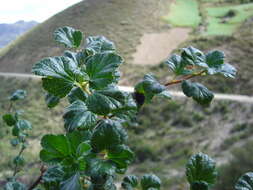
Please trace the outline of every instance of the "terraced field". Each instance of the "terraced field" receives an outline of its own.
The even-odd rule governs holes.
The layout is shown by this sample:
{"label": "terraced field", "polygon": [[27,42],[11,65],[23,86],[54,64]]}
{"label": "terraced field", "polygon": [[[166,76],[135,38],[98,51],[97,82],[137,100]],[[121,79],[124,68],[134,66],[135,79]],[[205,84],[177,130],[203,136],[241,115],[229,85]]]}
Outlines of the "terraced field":
{"label": "terraced field", "polygon": [[179,0],[175,0],[170,6],[169,13],[165,20],[174,26],[177,27],[177,26],[192,27],[196,30],[198,36],[199,35],[209,36],[210,35],[232,35],[241,24],[247,19],[253,16],[253,3],[247,3],[241,4],[235,3],[218,0],[198,0],[200,1],[194,0],[187,1]]}

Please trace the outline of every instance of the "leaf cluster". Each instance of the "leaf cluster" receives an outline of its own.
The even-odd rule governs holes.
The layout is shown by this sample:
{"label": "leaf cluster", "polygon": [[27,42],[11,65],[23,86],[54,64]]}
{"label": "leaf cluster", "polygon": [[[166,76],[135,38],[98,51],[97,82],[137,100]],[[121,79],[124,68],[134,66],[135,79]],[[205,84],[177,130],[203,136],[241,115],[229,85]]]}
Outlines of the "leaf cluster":
{"label": "leaf cluster", "polygon": [[[168,90],[168,86],[181,83],[182,90],[186,96],[191,98],[203,105],[208,105],[214,98],[213,93],[203,85],[189,80],[196,77],[219,74],[227,77],[234,78],[236,74],[236,69],[225,61],[224,53],[219,51],[213,51],[206,54],[193,47],[184,48],[180,55],[173,55],[164,62],[174,74],[173,80],[163,84],[153,74],[148,74],[134,87],[134,93],[120,91],[118,87],[120,77],[119,68],[123,61],[122,57],[117,54],[115,44],[103,36],[92,36],[85,38],[82,32],[70,27],[61,27],[54,32],[54,40],[68,48],[61,56],[44,58],[33,66],[32,70],[34,74],[42,77],[42,86],[47,93],[45,98],[47,106],[51,108],[55,107],[63,98],[67,98],[69,104],[65,109],[63,117],[65,134],[48,134],[43,136],[41,143],[40,159],[47,166],[47,170],[41,174],[39,181],[45,190],[116,190],[115,179],[116,175],[126,173],[128,166],[134,159],[134,154],[128,146],[127,141],[128,135],[124,126],[135,117],[138,111],[143,105],[151,102],[153,98],[160,97],[168,99],[172,98]],[[214,184],[217,176],[214,161],[207,155],[200,153],[192,156],[186,166],[186,175],[192,190],[206,190]],[[140,189],[145,190],[159,190],[161,186],[161,180],[154,174],[145,174],[140,180],[134,175],[123,177],[122,188],[128,190]],[[32,128],[28,121],[19,119],[18,114],[8,113],[2,117],[6,124],[13,127],[13,135],[19,139],[26,136],[25,130]],[[9,189],[26,189],[26,187],[19,183],[14,178],[5,185]],[[251,183],[250,173],[240,179],[237,185],[238,189]],[[24,98],[26,93],[20,89],[9,98],[11,102]],[[20,166],[23,160],[18,157],[13,161]]]}

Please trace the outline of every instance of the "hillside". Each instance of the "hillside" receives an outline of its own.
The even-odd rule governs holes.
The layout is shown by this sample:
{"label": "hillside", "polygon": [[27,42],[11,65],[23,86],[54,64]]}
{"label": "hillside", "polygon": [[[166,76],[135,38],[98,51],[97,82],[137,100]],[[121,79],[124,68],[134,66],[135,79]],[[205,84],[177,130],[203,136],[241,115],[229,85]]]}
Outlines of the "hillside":
{"label": "hillside", "polygon": [[123,55],[128,63],[131,59],[131,55],[135,50],[136,45],[140,42],[140,38],[144,32],[151,31],[160,27],[159,18],[162,14],[163,8],[168,7],[169,0],[161,0],[157,1],[151,0],[129,0],[125,1],[111,0],[85,0],[57,14],[48,20],[36,27],[25,35],[20,38],[14,43],[0,52],[0,70],[3,72],[30,72],[32,65],[37,61],[46,56],[56,55],[61,52],[61,48],[56,46],[52,39],[52,33],[57,27],[61,27],[66,25],[74,27],[79,29],[87,35],[103,35],[114,41],[115,41],[121,55]]}
{"label": "hillside", "polygon": [[[181,184],[184,190],[185,184],[180,180],[184,179],[184,166],[190,155],[199,151],[209,154],[216,159],[219,165],[228,161],[231,149],[242,145],[252,138],[252,122],[253,104],[225,101],[214,101],[210,107],[202,107],[196,104],[191,99],[175,99],[167,102],[156,100],[149,106],[145,106],[140,113],[137,121],[138,125],[129,126],[129,144],[136,154],[136,160],[128,172],[140,174],[153,172],[163,179],[163,188],[168,189],[174,185]],[[45,92],[41,89],[41,85],[40,81],[28,79],[16,80],[19,78],[6,78],[0,77],[1,94],[0,101],[0,115],[2,115],[9,105],[5,104],[6,99],[10,93],[19,88],[27,90],[28,98],[23,102],[21,102],[16,106],[25,110],[23,117],[30,120],[33,125],[33,129],[30,133],[29,141],[30,147],[25,153],[25,157],[30,164],[26,166],[25,172],[20,173],[20,178],[28,184],[31,180],[29,174],[37,174],[38,154],[40,150],[39,140],[44,134],[51,133],[57,134],[62,132],[63,128],[63,123],[62,116],[66,102],[64,101],[54,109],[50,110],[46,107],[44,98],[43,96]],[[10,173],[10,160],[17,151],[9,146],[8,142],[11,136],[9,132],[9,128],[0,121],[0,139],[1,137],[0,147],[1,151],[0,156],[2,158],[0,162],[0,179],[5,179]],[[27,175],[26,171],[29,171]]]}
{"label": "hillside", "polygon": [[16,22],[12,24],[6,24],[4,23],[0,24],[0,48],[2,48],[4,47],[12,41],[14,40],[19,36],[27,31],[38,24],[36,21],[32,21],[26,22],[21,20],[21,21]]}

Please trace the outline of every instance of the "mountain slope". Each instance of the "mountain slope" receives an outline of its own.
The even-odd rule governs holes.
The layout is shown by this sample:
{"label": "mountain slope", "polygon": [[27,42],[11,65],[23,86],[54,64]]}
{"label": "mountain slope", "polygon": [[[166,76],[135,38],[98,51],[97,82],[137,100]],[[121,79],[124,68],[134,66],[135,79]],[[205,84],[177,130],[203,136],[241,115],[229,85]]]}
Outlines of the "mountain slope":
{"label": "mountain slope", "polygon": [[35,22],[37,21],[32,21],[26,22],[22,20],[12,24],[4,24],[6,23],[0,24],[0,48],[4,47],[5,46],[10,43],[10,42],[14,40],[20,35],[27,31],[39,23]]}
{"label": "mountain slope", "polygon": [[61,52],[61,48],[54,43],[52,39],[52,34],[55,29],[66,25],[80,29],[87,35],[104,35],[114,41],[119,48],[119,52],[123,55],[127,62],[130,62],[131,58],[131,53],[135,51],[135,47],[139,43],[139,39],[144,32],[152,31],[155,28],[159,28],[158,18],[161,14],[161,7],[165,7],[170,2],[166,0],[104,0],[85,0],[57,14],[48,20],[34,28],[34,29],[18,39],[15,43],[8,47],[0,53],[0,70],[3,72],[30,72],[32,65],[37,61],[46,56],[56,55]]}

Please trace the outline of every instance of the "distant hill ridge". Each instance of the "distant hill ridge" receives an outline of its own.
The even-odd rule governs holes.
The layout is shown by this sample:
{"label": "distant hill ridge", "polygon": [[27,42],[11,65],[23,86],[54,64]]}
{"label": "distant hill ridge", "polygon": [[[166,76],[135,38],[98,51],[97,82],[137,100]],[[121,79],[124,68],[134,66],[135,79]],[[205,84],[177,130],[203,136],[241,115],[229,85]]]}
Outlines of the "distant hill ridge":
{"label": "distant hill ridge", "polygon": [[11,24],[1,23],[0,26],[0,48],[4,47],[5,46],[10,43],[10,42],[14,40],[20,35],[27,31],[38,24],[38,22],[34,21],[30,21],[26,22],[26,21],[21,20]]}
{"label": "distant hill ridge", "polygon": [[162,14],[163,8],[167,13],[167,8],[170,2],[167,0],[84,0],[58,13],[44,22],[36,26],[30,31],[5,48],[0,51],[0,68],[1,72],[13,72],[30,73],[32,65],[43,57],[60,55],[62,52],[62,46],[58,45],[53,41],[52,34],[58,27],[69,26],[79,29],[84,32],[85,36],[92,35],[103,35],[115,42],[120,54],[124,57],[127,63],[131,62],[131,58],[136,46],[140,43],[140,39],[142,35],[148,32],[152,32],[159,28],[159,21],[164,12]]}

